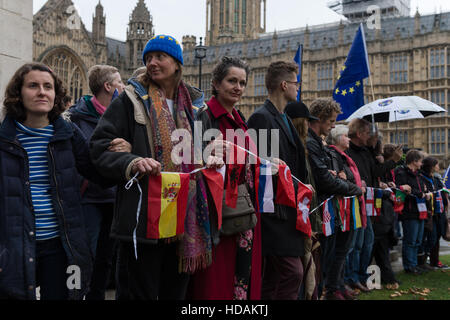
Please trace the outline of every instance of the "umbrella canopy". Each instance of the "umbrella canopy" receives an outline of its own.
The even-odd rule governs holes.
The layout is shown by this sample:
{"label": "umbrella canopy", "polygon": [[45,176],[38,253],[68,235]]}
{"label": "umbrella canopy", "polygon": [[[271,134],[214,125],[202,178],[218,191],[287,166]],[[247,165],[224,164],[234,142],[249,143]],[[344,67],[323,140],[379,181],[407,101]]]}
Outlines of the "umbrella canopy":
{"label": "umbrella canopy", "polygon": [[371,121],[373,113],[375,123],[376,122],[393,122],[403,120],[420,119],[439,112],[446,112],[446,110],[439,106],[429,101],[417,96],[396,96],[388,98],[376,100],[361,107],[347,118],[346,122],[356,118],[362,118]]}

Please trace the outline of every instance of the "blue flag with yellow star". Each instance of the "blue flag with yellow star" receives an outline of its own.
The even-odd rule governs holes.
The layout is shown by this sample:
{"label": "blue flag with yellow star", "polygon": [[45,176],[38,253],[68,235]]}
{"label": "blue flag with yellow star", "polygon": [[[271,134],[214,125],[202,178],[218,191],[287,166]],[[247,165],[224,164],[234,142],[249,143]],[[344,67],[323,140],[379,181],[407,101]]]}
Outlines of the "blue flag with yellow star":
{"label": "blue flag with yellow star", "polygon": [[339,76],[333,92],[333,99],[340,104],[343,113],[338,116],[336,120],[345,120],[360,107],[364,104],[364,97],[363,80],[368,77],[370,73],[367,50],[365,40],[363,24],[361,23],[354,39],[346,60],[344,64],[341,68]]}
{"label": "blue flag with yellow star", "polygon": [[[295,63],[298,65],[299,71],[298,75],[297,76],[297,82],[301,84],[302,80],[301,76],[302,74],[302,59],[303,45],[300,44],[294,58]],[[297,95],[297,101],[300,101],[301,99],[301,87],[300,85]]]}

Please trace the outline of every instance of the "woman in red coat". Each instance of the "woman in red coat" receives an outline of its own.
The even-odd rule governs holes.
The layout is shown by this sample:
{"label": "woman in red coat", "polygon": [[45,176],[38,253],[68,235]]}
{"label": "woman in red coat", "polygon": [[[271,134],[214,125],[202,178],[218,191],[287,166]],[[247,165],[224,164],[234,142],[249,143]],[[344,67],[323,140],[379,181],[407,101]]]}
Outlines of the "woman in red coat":
{"label": "woman in red coat", "polygon": [[[188,299],[203,300],[260,300],[261,288],[261,242],[259,217],[258,213],[258,222],[254,228],[236,235],[226,236],[220,234],[220,239],[216,239],[212,252],[212,264],[207,268],[196,272],[191,278]],[[244,93],[247,84],[249,69],[245,62],[237,58],[223,57],[213,71],[212,87],[213,97],[207,102],[207,106],[200,110],[197,115],[197,120],[202,121],[204,130],[214,128],[220,130],[225,140],[235,143],[234,134],[244,133],[245,145],[239,145],[249,150],[255,150],[255,146],[246,132],[248,128],[242,115],[235,107]],[[245,170],[241,170],[238,180],[239,184],[247,182],[252,189],[252,174],[247,162]],[[227,164],[228,171],[231,165]],[[226,135],[233,132],[233,135]]]}

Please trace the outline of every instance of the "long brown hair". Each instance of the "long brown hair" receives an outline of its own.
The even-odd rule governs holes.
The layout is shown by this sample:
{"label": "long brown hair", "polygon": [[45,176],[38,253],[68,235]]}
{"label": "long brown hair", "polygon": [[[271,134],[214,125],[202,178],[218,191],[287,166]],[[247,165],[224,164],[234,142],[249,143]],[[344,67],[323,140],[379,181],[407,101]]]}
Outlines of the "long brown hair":
{"label": "long brown hair", "polygon": [[54,72],[47,66],[41,63],[28,63],[25,64],[17,70],[9,82],[5,91],[5,98],[3,103],[5,107],[5,113],[16,121],[21,122],[25,121],[27,116],[26,110],[23,104],[21,91],[24,83],[24,79],[27,74],[32,71],[37,71],[48,72],[52,77],[54,81],[55,99],[53,108],[48,114],[48,118],[50,122],[54,121],[59,116],[66,110],[64,99],[66,96],[66,90],[62,82]]}

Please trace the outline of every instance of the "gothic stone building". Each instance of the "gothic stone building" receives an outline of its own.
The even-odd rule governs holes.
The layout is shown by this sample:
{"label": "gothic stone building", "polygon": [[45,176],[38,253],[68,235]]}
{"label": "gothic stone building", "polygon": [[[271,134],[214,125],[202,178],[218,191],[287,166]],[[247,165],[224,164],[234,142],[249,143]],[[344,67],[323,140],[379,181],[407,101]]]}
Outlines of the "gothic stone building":
{"label": "gothic stone building", "polygon": [[[374,93],[366,80],[364,84],[366,102],[395,95],[417,95],[434,102],[448,110],[450,105],[450,12],[422,16],[417,13],[413,18],[405,13],[405,6],[409,9],[409,1],[402,0],[399,9],[391,6],[384,7],[385,0],[343,1],[342,12],[348,20],[334,23],[266,33],[266,16],[270,17],[270,12],[266,12],[266,0],[206,0],[206,34],[207,56],[202,62],[201,87],[208,99],[211,95],[211,71],[222,55],[237,56],[246,60],[252,68],[245,94],[239,107],[247,118],[266,99],[265,74],[268,65],[275,60],[292,60],[300,44],[303,44],[302,99],[308,106],[315,99],[321,97],[332,97],[332,91],[341,67],[344,63],[360,21],[365,21],[364,12],[369,4],[380,5],[382,16],[380,29],[370,29],[364,24]],[[105,19],[100,2],[96,7],[91,34],[86,29],[81,21],[79,29],[69,28],[67,22],[71,15],[71,0],[49,0],[33,18],[33,60],[46,62],[60,74],[70,89],[70,94],[75,99],[88,92],[86,76],[89,67],[98,63],[106,63],[117,66],[125,80],[140,64],[140,56],[145,43],[154,34],[152,18],[143,0],[139,0],[130,17],[126,43],[105,36]],[[419,148],[440,159],[446,167],[450,161],[450,119],[446,113],[421,120],[397,122],[397,131],[394,124],[379,124],[385,142],[399,142],[410,148]],[[184,79],[197,87],[199,80],[199,64],[193,52],[197,42],[196,36],[186,36],[182,38],[184,53]]]}
{"label": "gothic stone building", "polygon": [[[265,13],[265,0],[207,0],[207,17],[206,36],[207,54],[202,63],[201,89],[205,91],[207,99],[211,94],[211,72],[216,62],[224,55],[241,57],[249,63],[251,70],[245,95],[241,101],[239,108],[247,118],[267,97],[265,86],[265,74],[267,67],[271,62],[279,60],[293,60],[299,45],[303,44],[302,90],[302,100],[309,106],[315,98],[330,98],[341,67],[344,63],[361,19],[345,21],[296,29],[265,33]],[[365,102],[397,95],[416,95],[432,101],[448,110],[450,105],[450,12],[422,16],[416,13],[414,17],[398,15],[392,17],[392,9],[386,8],[381,20],[381,29],[370,29],[364,24],[373,88],[373,97],[371,87],[366,78],[365,84]],[[410,148],[419,148],[441,160],[446,167],[450,161],[450,119],[447,113],[420,120],[397,122],[397,131],[394,124],[379,124],[385,142],[401,143]],[[196,38],[192,36],[184,36],[183,41],[185,67],[184,78],[189,82],[198,86],[199,63],[194,51]],[[251,20],[256,25],[248,25]],[[371,0],[371,4],[377,1]]]}
{"label": "gothic stone building", "polygon": [[96,6],[92,24],[92,32],[88,32],[74,8],[72,0],[49,0],[44,5],[33,17],[33,60],[47,64],[61,77],[68,89],[73,102],[77,101],[82,95],[89,93],[87,73],[90,67],[96,64],[108,64],[116,66],[120,71],[122,78],[127,79],[137,67],[142,66],[141,53],[146,43],[154,34],[152,18],[143,0],[139,0],[130,17],[126,43],[121,41],[106,37],[105,31],[106,20],[101,3]]}

